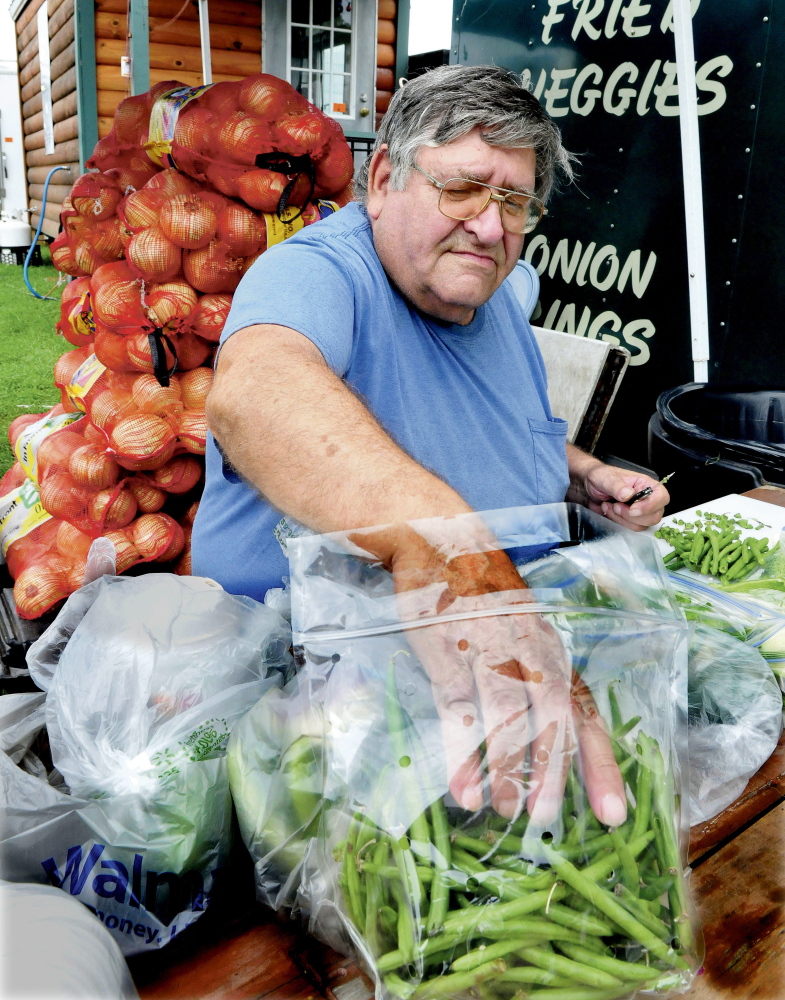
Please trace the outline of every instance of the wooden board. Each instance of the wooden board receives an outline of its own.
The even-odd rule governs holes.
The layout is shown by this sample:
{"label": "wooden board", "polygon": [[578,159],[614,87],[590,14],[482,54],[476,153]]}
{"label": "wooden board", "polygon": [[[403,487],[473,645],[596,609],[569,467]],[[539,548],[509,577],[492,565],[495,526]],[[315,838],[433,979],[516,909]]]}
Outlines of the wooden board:
{"label": "wooden board", "polygon": [[782,1000],[785,995],[785,801],[773,809],[709,858],[691,876],[691,888],[704,929],[706,952],[703,975],[699,976],[686,996],[694,1000]]}

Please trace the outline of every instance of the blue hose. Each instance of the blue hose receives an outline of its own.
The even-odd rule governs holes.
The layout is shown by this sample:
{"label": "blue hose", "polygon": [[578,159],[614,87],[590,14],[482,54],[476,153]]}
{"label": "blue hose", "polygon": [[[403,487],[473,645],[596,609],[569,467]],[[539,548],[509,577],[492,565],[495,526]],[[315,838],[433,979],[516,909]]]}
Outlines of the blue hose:
{"label": "blue hose", "polygon": [[39,221],[35,236],[28,250],[24,264],[23,271],[24,280],[27,287],[34,297],[43,300],[52,300],[54,296],[44,296],[37,292],[32,286],[28,278],[28,268],[34,252],[35,247],[40,236],[43,224],[49,183],[54,173],[59,170],[69,169],[68,165],[59,165],[52,168],[49,172],[46,178],[43,191],[42,202],[39,214]]}

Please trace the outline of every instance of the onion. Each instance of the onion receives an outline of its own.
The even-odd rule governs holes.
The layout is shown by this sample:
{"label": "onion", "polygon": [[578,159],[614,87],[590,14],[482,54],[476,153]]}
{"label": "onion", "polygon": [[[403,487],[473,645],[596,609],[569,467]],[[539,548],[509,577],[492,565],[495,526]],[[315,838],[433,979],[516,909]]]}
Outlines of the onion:
{"label": "onion", "polygon": [[105,451],[91,444],[84,444],[71,455],[68,468],[75,481],[79,485],[95,489],[103,489],[116,485],[119,479],[120,473],[119,466]]}
{"label": "onion", "polygon": [[128,488],[136,500],[138,510],[142,513],[154,513],[161,509],[166,501],[167,493],[153,485],[150,479],[142,472],[128,481]]}
{"label": "onion", "polygon": [[211,293],[222,292],[233,292],[239,283],[242,272],[242,259],[232,255],[228,246],[221,241],[216,240],[203,249],[183,252],[183,270],[186,280],[199,291]]}
{"label": "onion", "polygon": [[40,485],[40,495],[41,503],[45,510],[54,517],[61,518],[71,521],[81,521],[86,518],[88,507],[93,495],[82,487],[78,487],[69,472],[57,470],[48,476]]}
{"label": "onion", "polygon": [[102,258],[102,262],[109,262],[122,258],[124,253],[124,242],[121,234],[122,226],[119,218],[115,218],[95,227],[91,235],[92,246],[97,254]]}
{"label": "onion", "polygon": [[72,562],[66,576],[66,583],[69,593],[73,593],[82,586],[86,569],[86,558],[80,558]]}
{"label": "onion", "polygon": [[191,286],[184,281],[179,280],[152,285],[147,291],[146,298],[147,317],[156,327],[175,326],[179,325],[178,321],[183,322],[187,321],[196,307],[198,300],[197,294]]}
{"label": "onion", "polygon": [[115,529],[124,527],[131,523],[137,512],[137,505],[134,495],[128,490],[124,488],[117,491],[108,489],[99,491],[94,497],[89,508],[89,516],[92,521],[101,525],[103,529]]}
{"label": "onion", "polygon": [[179,412],[183,406],[178,384],[171,384],[167,387],[161,386],[154,375],[142,374],[135,379],[132,386],[132,399],[140,411],[148,413],[161,414],[167,412]]}
{"label": "onion", "polygon": [[103,390],[89,401],[89,417],[93,424],[110,434],[118,422],[129,417],[136,412],[137,408],[132,396],[131,392],[121,387],[112,387]]}
{"label": "onion", "polygon": [[133,271],[145,281],[162,282],[167,281],[175,277],[181,269],[182,251],[163,235],[156,226],[135,234],[128,244],[126,251],[127,259]]}
{"label": "onion", "polygon": [[145,191],[158,194],[166,200],[182,194],[190,194],[198,190],[197,185],[192,180],[176,169],[168,168],[156,174],[145,186]]}
{"label": "onion", "polygon": [[124,572],[140,560],[140,555],[132,541],[132,529],[107,531],[104,537],[110,540],[114,546],[116,555],[116,571],[118,575]]}
{"label": "onion", "polygon": [[228,156],[232,162],[248,166],[254,166],[257,154],[273,151],[274,147],[273,139],[270,127],[262,118],[242,111],[235,111],[223,123],[217,136],[220,155]]}
{"label": "onion", "polygon": [[175,574],[184,576],[188,576],[192,575],[192,566],[191,549],[188,545],[180,558],[176,563],[174,567]]}
{"label": "onion", "polygon": [[86,346],[69,351],[60,356],[55,364],[53,373],[55,385],[59,388],[69,385],[74,374],[83,363],[91,356],[93,352],[90,346]]}
{"label": "onion", "polygon": [[132,531],[133,542],[143,559],[157,561],[168,561],[177,557],[184,547],[184,538],[182,528],[170,516],[163,514],[148,514],[141,517],[133,524]]}
{"label": "onion", "polygon": [[[127,355],[131,364],[135,370],[153,374],[154,366],[147,333],[141,333],[136,335],[125,338]],[[170,348],[167,344],[163,342],[164,351],[167,370],[171,370],[175,360]],[[176,351],[179,340],[179,336],[168,333],[169,338],[175,346]]]}
{"label": "onion", "polygon": [[112,218],[115,214],[117,206],[122,198],[122,192],[108,179],[103,174],[89,173],[78,178],[73,187],[70,195],[73,206],[78,213],[94,221],[101,221]]}
{"label": "onion", "polygon": [[266,247],[266,228],[262,221],[249,209],[245,206],[237,203],[231,203],[217,216],[217,231],[219,239],[225,243],[233,254],[239,257],[245,257],[257,253]]}
{"label": "onion", "polygon": [[80,274],[92,274],[102,265],[106,263],[104,259],[90,244],[82,240],[78,240],[74,245],[74,258]]}
{"label": "onion", "polygon": [[185,334],[180,337],[177,348],[178,362],[178,367],[182,372],[186,372],[205,364],[210,356],[212,345],[197,336],[190,334]]}
{"label": "onion", "polygon": [[173,244],[184,249],[195,249],[207,245],[216,233],[217,219],[215,210],[197,194],[177,195],[165,203],[160,213],[159,224],[161,231]]}
{"label": "onion", "polygon": [[67,521],[61,521],[58,527],[56,537],[56,545],[59,552],[66,558],[80,560],[86,560],[92,542],[92,538]]}
{"label": "onion", "polygon": [[179,116],[174,133],[174,144],[182,146],[190,152],[197,155],[206,153],[208,149],[208,138],[211,127],[216,122],[216,115],[207,109],[191,106],[184,109],[183,113]]}
{"label": "onion", "polygon": [[178,438],[183,447],[192,454],[205,454],[206,446],[207,424],[204,412],[195,410],[185,410],[180,419],[178,427]]}
{"label": "onion", "polygon": [[26,568],[18,575],[14,588],[14,597],[20,618],[29,620],[37,618],[56,603],[69,595],[70,591],[67,579],[69,565],[59,556]]}
{"label": "onion", "polygon": [[246,204],[258,210],[269,213],[275,212],[288,180],[283,174],[264,169],[252,169],[241,174],[236,182],[239,196]]}
{"label": "onion", "polygon": [[263,73],[246,78],[241,84],[239,98],[239,105],[242,110],[270,120],[275,120],[287,112],[308,110],[308,103],[291,85],[279,78]]}
{"label": "onion", "polygon": [[172,457],[176,440],[169,423],[157,415],[144,413],[137,413],[118,422],[110,434],[110,443],[120,465],[133,471],[158,468]]}
{"label": "onion", "polygon": [[200,481],[202,473],[202,465],[195,457],[182,455],[174,458],[160,467],[151,474],[151,482],[160,489],[173,494],[180,494],[188,492]]}
{"label": "onion", "polygon": [[179,381],[180,397],[186,409],[204,411],[206,398],[213,384],[214,373],[212,368],[204,367],[198,367],[186,372],[180,376]]}
{"label": "onion", "polygon": [[149,191],[145,188],[129,195],[120,206],[120,217],[132,231],[151,227],[156,224],[163,200],[160,194]]}
{"label": "onion", "polygon": [[97,359],[108,369],[116,373],[136,370],[127,353],[128,338],[105,327],[97,323],[93,346]]}
{"label": "onion", "polygon": [[194,501],[187,509],[182,518],[182,522],[193,525],[199,506],[199,501]]}
{"label": "onion", "polygon": [[197,335],[210,342],[217,343],[220,337],[231,307],[232,295],[227,293],[206,293],[199,298],[196,311],[191,318],[191,323],[194,331]]}
{"label": "onion", "polygon": [[83,276],[85,273],[76,262],[74,252],[69,240],[67,232],[63,232],[50,244],[50,253],[53,266],[60,272],[74,276]]}

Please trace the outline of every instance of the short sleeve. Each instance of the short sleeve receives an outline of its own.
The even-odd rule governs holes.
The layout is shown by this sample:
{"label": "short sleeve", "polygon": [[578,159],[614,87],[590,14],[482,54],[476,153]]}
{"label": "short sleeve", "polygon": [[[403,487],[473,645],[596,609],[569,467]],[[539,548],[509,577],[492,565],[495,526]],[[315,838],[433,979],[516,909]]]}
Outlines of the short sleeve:
{"label": "short sleeve", "polygon": [[222,344],[236,331],[258,324],[273,324],[287,327],[307,337],[320,351],[331,370],[342,377],[348,369],[352,351],[355,307],[353,286],[345,269],[331,250],[322,245],[290,240],[267,250],[253,265],[242,279],[234,295],[230,312],[221,337]]}

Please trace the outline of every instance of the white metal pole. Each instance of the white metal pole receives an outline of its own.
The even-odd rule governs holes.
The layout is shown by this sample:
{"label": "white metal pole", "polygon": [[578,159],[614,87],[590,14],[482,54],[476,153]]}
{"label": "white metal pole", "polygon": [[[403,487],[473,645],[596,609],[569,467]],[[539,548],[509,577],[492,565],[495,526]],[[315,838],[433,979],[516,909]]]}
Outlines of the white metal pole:
{"label": "white metal pole", "polygon": [[201,51],[203,84],[207,85],[212,83],[212,76],[211,53],[208,0],[198,0]]}
{"label": "white metal pole", "polygon": [[686,230],[693,374],[694,382],[708,382],[709,341],[707,284],[701,167],[691,6],[690,0],[673,0],[674,37],[678,79],[679,109]]}

